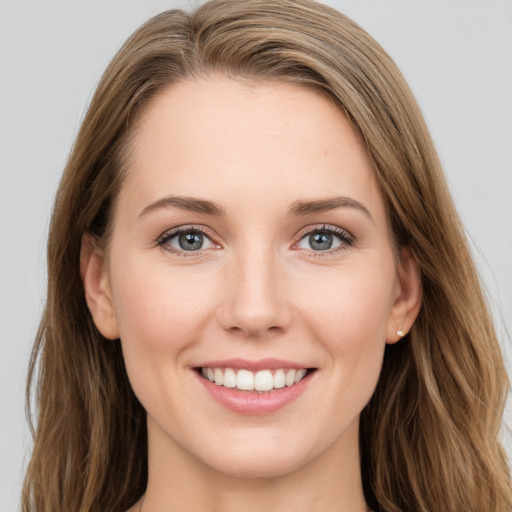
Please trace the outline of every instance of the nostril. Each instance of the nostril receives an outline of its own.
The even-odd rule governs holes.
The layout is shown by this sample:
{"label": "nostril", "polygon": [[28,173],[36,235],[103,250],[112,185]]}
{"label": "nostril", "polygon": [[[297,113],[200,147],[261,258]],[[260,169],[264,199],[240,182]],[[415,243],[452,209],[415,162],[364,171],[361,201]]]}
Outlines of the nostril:
{"label": "nostril", "polygon": [[[217,320],[220,326],[228,332],[254,338],[268,334],[275,334],[287,330],[291,320],[291,314],[288,301],[280,298],[275,288],[275,283],[264,288],[260,285],[252,285],[241,286],[237,280],[237,287],[233,290],[226,284],[226,298],[220,302],[217,314]],[[257,272],[253,268],[252,273]]]}

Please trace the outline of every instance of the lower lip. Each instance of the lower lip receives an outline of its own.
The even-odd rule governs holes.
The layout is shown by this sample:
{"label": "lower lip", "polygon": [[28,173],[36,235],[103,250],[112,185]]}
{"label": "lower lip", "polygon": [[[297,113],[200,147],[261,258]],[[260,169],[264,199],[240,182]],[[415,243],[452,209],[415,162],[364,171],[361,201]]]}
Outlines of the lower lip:
{"label": "lower lip", "polygon": [[197,377],[204,387],[219,404],[236,413],[248,415],[263,415],[272,413],[277,411],[294,401],[305,391],[313,376],[317,372],[310,372],[298,383],[291,386],[267,392],[243,391],[236,388],[229,388],[213,383],[196,372]]}

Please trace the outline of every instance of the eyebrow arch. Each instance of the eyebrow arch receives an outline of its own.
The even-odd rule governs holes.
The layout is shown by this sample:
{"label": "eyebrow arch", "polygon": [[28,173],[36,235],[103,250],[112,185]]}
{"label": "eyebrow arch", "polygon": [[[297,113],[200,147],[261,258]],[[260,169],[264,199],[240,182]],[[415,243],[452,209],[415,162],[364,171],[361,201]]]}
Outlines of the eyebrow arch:
{"label": "eyebrow arch", "polygon": [[179,196],[168,196],[160,199],[150,204],[143,209],[139,216],[139,219],[148,213],[157,209],[164,208],[169,208],[173,207],[204,214],[216,216],[224,216],[225,214],[223,208],[210,201],[194,198]]}
{"label": "eyebrow arch", "polygon": [[345,196],[336,196],[336,197],[307,201],[295,201],[291,206],[289,213],[291,215],[296,215],[303,216],[311,214],[324,212],[341,207],[346,207],[355,209],[365,214],[369,219],[373,221],[372,216],[367,208],[361,203],[352,198]]}

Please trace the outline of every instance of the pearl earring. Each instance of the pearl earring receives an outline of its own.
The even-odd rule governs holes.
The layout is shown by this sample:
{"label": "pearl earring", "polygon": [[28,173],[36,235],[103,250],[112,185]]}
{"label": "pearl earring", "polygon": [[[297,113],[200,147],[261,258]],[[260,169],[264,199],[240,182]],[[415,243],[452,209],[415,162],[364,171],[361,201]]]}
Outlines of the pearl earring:
{"label": "pearl earring", "polygon": [[404,332],[402,330],[402,326],[400,326],[400,327],[397,331],[397,333],[396,331],[397,336],[402,337],[404,336]]}

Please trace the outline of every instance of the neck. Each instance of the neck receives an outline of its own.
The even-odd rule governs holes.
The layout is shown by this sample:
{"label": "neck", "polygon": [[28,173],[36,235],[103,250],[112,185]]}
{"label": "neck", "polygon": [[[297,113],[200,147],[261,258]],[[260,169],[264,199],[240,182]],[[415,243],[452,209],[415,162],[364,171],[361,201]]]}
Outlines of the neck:
{"label": "neck", "polygon": [[[318,512],[366,512],[367,508],[363,496],[357,438],[357,422],[345,438],[351,438],[349,442],[340,441],[306,464],[286,473],[269,477],[242,477],[221,472],[212,468],[185,452],[168,438],[162,443],[164,434],[149,428],[149,479],[142,512],[169,510],[190,510],[234,512],[258,512],[263,510],[304,512],[314,510]],[[137,511],[140,507],[140,501],[132,510]]]}

